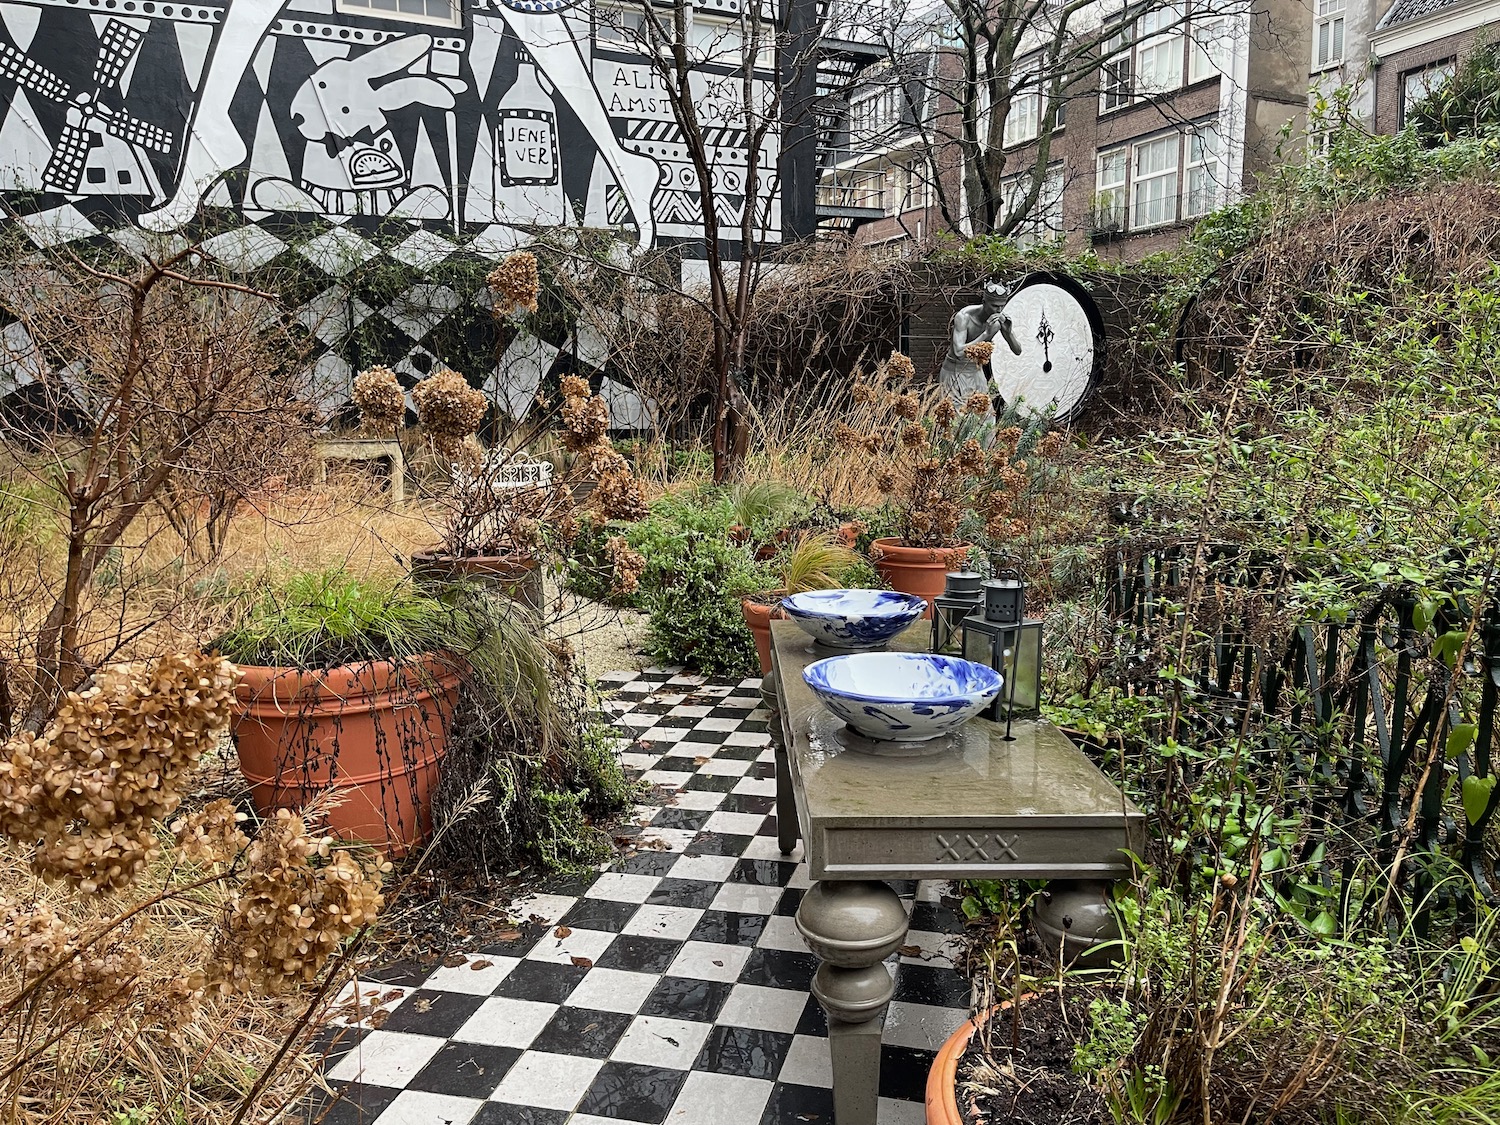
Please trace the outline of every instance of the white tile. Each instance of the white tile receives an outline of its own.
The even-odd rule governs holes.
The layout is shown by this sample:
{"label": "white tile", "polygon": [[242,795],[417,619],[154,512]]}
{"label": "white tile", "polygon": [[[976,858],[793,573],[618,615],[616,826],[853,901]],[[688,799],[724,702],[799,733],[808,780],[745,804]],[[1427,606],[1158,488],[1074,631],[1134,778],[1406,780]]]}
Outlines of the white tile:
{"label": "white tile", "polygon": [[577,901],[576,897],[541,894],[536,894],[514,901],[509,909],[510,915],[523,922],[535,915],[548,922],[557,922]]}
{"label": "white tile", "polygon": [[659,753],[646,753],[633,751],[620,754],[620,761],[627,768],[644,771],[651,770],[663,755]]}
{"label": "white tile", "polygon": [[929,880],[919,882],[915,896],[915,901],[935,904],[940,902],[945,895],[949,894],[952,888],[952,883],[944,880]]}
{"label": "white tile", "polygon": [[369,1018],[380,1012],[394,1011],[414,988],[364,981],[355,981],[345,985],[336,996],[328,1011],[328,1021],[336,1026],[349,1027],[370,1027]]}
{"label": "white tile", "polygon": [[770,836],[756,836],[742,853],[745,859],[759,859],[783,861],[788,860],[801,860],[803,856],[803,849],[799,840],[790,856],[781,852],[777,838]]}
{"label": "white tile", "polygon": [[735,785],[732,790],[733,794],[742,795],[776,797],[776,782],[774,778],[765,778],[743,777]]}
{"label": "white tile", "polygon": [[712,757],[699,767],[699,772],[710,775],[733,776],[743,776],[751,767],[754,763],[750,761],[737,759]]}
{"label": "white tile", "polygon": [[499,1046],[527,1048],[558,1009],[557,1004],[498,997],[486,1001],[452,1036],[456,1040]]}
{"label": "white tile", "polygon": [[479,995],[489,995],[521,961],[517,958],[483,955],[467,955],[465,964],[454,967],[443,966],[431,974],[423,984],[424,988]]}
{"label": "white tile", "polygon": [[583,929],[571,929],[566,937],[556,937],[556,931],[548,932],[527,955],[527,959],[562,964],[572,964],[574,958],[584,958],[591,962],[600,957],[617,936],[613,933]]}
{"label": "white tile", "polygon": [[795,1035],[777,1080],[787,1084],[812,1086],[828,1089],[832,1088],[831,1060],[827,1038],[804,1035]]}
{"label": "white tile", "polygon": [[927,964],[940,967],[953,967],[953,955],[961,950],[961,939],[956,935],[909,929],[902,947],[916,946],[922,952],[917,956],[901,955],[901,962],[909,964]]}
{"label": "white tile", "polygon": [[738,861],[738,857],[713,855],[693,856],[684,855],[674,864],[669,873],[669,877],[679,879],[692,879],[711,882],[722,882],[730,876]]}
{"label": "white tile", "polygon": [[704,913],[703,909],[647,904],[641,907],[624,926],[622,932],[626,934],[655,937],[677,940],[686,940]]}
{"label": "white tile", "polygon": [[712,710],[712,706],[683,704],[673,707],[669,714],[673,717],[680,717],[703,718],[708,716]]}
{"label": "white tile", "polygon": [[655,726],[640,734],[641,741],[669,747],[673,747],[682,742],[689,728],[677,727]]}
{"label": "white tile", "polygon": [[635,1014],[660,979],[658,975],[594,967],[568,997],[568,1006],[573,1007],[631,1014]]}
{"label": "white tile", "polygon": [[807,1005],[808,993],[798,990],[766,987],[740,983],[734,986],[716,1021],[719,1025],[750,1028],[787,1033],[795,1030]]}
{"label": "white tile", "polygon": [[740,913],[769,915],[775,910],[782,894],[782,887],[735,883],[725,883],[716,895],[710,909]]}
{"label": "white tile", "polygon": [[694,729],[710,731],[732,732],[737,730],[742,720],[735,718],[704,718],[697,723]]}
{"label": "white tile", "polygon": [[717,792],[704,790],[683,790],[676,795],[671,802],[672,807],[688,810],[699,811],[711,811],[717,809],[725,798],[725,794]]}
{"label": "white tile", "polygon": [[630,903],[644,903],[659,883],[659,877],[607,871],[599,875],[586,894],[588,898]]}
{"label": "white tile", "polygon": [[718,832],[730,835],[739,835],[752,836],[758,833],[766,819],[766,814],[739,813],[719,811],[711,814],[703,827],[704,831]]}
{"label": "white tile", "polygon": [[925,1125],[927,1119],[924,1103],[906,1101],[882,1097],[878,1099],[877,1116],[877,1125]]}
{"label": "white tile", "polygon": [[757,945],[766,948],[796,952],[809,952],[806,943],[797,929],[794,917],[773,916],[768,918]]}
{"label": "white tile", "polygon": [[651,769],[641,775],[641,780],[647,784],[661,786],[668,789],[680,789],[693,775],[689,773]]}
{"label": "white tile", "polygon": [[367,1035],[327,1073],[329,1078],[342,1081],[355,1081],[402,1089],[446,1043],[441,1037],[375,1030]]}
{"label": "white tile", "polygon": [[484,1100],[420,1091],[404,1090],[379,1117],[381,1125],[467,1125],[484,1104]]}
{"label": "white tile", "polygon": [[773,1082],[753,1078],[696,1071],[689,1074],[666,1120],[670,1125],[758,1125],[772,1090]]}
{"label": "white tile", "polygon": [[490,1097],[492,1101],[524,1106],[571,1111],[592,1083],[604,1060],[528,1051],[513,1066]]}
{"label": "white tile", "polygon": [[768,733],[749,732],[736,730],[730,733],[724,741],[723,745],[730,746],[765,746],[770,744],[770,737]]}
{"label": "white tile", "polygon": [[812,884],[810,877],[810,869],[806,862],[800,862],[798,867],[794,872],[787,885],[787,889],[809,889]]}
{"label": "white tile", "polygon": [[688,1071],[713,1026],[709,1024],[654,1016],[637,1016],[611,1053],[611,1059]]}
{"label": "white tile", "polygon": [[697,833],[690,830],[666,828],[646,828],[637,836],[637,847],[643,849],[650,848],[663,851],[682,853],[696,838]]}
{"label": "white tile", "polygon": [[966,1010],[893,1001],[888,1010],[884,1026],[883,1043],[931,1051],[936,1051],[969,1016]]}
{"label": "white tile", "polygon": [[761,763],[770,763],[774,764],[776,760],[776,752],[773,746],[769,746],[759,754],[755,760]]}
{"label": "white tile", "polygon": [[619,717],[620,724],[627,727],[644,729],[652,727],[659,716],[648,714],[643,714],[632,711],[624,714]]}
{"label": "white tile", "polygon": [[680,672],[671,676],[667,683],[671,685],[691,686],[695,688],[707,683],[708,677],[697,673],[690,673]]}
{"label": "white tile", "polygon": [[631,822],[641,827],[647,827],[663,806],[635,805],[628,818]]}
{"label": "white tile", "polygon": [[735,982],[750,953],[750,947],[746,947],[696,941],[687,941],[678,953],[668,970],[670,975],[729,982]]}

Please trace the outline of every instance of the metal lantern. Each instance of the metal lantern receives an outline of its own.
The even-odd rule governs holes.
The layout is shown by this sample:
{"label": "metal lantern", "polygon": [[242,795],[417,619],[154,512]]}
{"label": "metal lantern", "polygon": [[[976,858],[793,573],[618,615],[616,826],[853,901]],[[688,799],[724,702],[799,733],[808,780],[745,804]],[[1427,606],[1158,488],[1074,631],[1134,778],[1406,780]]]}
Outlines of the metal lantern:
{"label": "metal lantern", "polygon": [[1016,570],[1001,571],[997,577],[983,583],[984,604],[981,612],[972,613],[960,623],[961,651],[965,658],[982,662],[1000,672],[1005,681],[990,713],[997,721],[1002,713],[1005,717],[1007,741],[1011,736],[1011,723],[1018,712],[1036,712],[1041,705],[1042,619],[1024,617],[1026,585]]}
{"label": "metal lantern", "polygon": [[959,640],[959,628],[962,621],[971,614],[978,611],[982,603],[981,575],[976,572],[949,572],[945,577],[945,587],[943,593],[934,599],[932,610],[932,639],[931,650],[935,653],[960,651],[955,642]]}
{"label": "metal lantern", "polygon": [[1015,626],[1023,620],[1026,585],[1015,570],[1001,571],[995,578],[983,582],[984,603],[984,617],[989,623],[1005,626]]}

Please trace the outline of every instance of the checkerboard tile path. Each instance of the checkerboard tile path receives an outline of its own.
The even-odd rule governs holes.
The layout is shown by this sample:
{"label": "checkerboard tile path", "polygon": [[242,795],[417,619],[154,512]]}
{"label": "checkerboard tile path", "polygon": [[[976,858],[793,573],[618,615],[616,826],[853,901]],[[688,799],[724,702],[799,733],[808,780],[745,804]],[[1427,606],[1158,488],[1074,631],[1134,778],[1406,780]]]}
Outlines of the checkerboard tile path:
{"label": "checkerboard tile path", "polygon": [[[817,963],[795,928],[794,913],[809,883],[800,848],[788,859],[777,850],[773,757],[757,679],[725,683],[658,668],[603,679],[628,768],[652,785],[650,803],[637,807],[627,832],[636,835],[636,851],[576,886],[518,901],[519,935],[471,950],[426,974],[397,969],[345,989],[337,1025],[324,1031],[326,1078],[339,1096],[320,1118],[329,1125],[619,1125],[833,1125],[826,1018],[808,990]],[[911,913],[908,944],[888,963],[896,988],[883,1035],[879,1125],[920,1124],[926,1076],[936,1049],[967,1016],[969,982],[952,967],[962,920],[943,898],[944,884],[897,885]]]}

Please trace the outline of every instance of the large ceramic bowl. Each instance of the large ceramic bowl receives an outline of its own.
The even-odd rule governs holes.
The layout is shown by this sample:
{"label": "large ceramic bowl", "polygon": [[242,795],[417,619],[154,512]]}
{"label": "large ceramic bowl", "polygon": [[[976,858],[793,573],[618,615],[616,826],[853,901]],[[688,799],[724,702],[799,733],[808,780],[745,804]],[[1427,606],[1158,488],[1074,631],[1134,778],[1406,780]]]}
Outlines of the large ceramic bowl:
{"label": "large ceramic bowl", "polygon": [[805,668],[804,679],[823,704],[858,733],[877,741],[922,742],[951,732],[979,713],[1000,693],[1002,680],[995,670],[970,660],[935,654],[894,652],[842,654],[817,661]]}
{"label": "large ceramic bowl", "polygon": [[920,597],[889,591],[854,589],[839,589],[800,593],[783,598],[782,605],[789,616],[817,642],[830,647],[851,650],[873,649],[882,646],[920,617],[926,609],[926,601]]}

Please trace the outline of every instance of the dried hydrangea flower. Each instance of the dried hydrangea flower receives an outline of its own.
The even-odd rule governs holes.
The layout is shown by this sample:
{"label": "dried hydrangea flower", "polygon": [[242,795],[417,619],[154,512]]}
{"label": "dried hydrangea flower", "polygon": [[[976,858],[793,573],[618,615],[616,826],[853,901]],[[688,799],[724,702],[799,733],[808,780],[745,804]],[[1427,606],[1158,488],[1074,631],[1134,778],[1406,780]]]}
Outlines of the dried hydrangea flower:
{"label": "dried hydrangea flower", "polygon": [[968,397],[963,408],[963,413],[975,416],[982,416],[989,413],[992,405],[989,395],[983,392],[976,392]]}
{"label": "dried hydrangea flower", "polygon": [[395,373],[387,367],[377,365],[357,374],[353,381],[352,400],[359,412],[365,429],[372,432],[388,432],[395,429],[405,418],[406,396]]}
{"label": "dried hydrangea flower", "polygon": [[527,251],[517,251],[508,255],[486,278],[487,285],[499,295],[494,307],[497,315],[508,315],[516,311],[537,312],[540,287],[538,263],[535,255]]}
{"label": "dried hydrangea flower", "polygon": [[915,366],[912,360],[900,351],[893,351],[887,362],[887,369],[890,376],[898,380],[908,381],[914,378],[916,374]]}
{"label": "dried hydrangea flower", "polygon": [[967,359],[982,369],[991,361],[994,351],[994,343],[987,341],[979,341],[967,345],[964,349],[964,353]]}
{"label": "dried hydrangea flower", "polygon": [[430,438],[460,440],[475,433],[481,425],[488,410],[489,402],[483,393],[471,387],[461,373],[443,366],[413,387],[412,396],[420,421]]}

